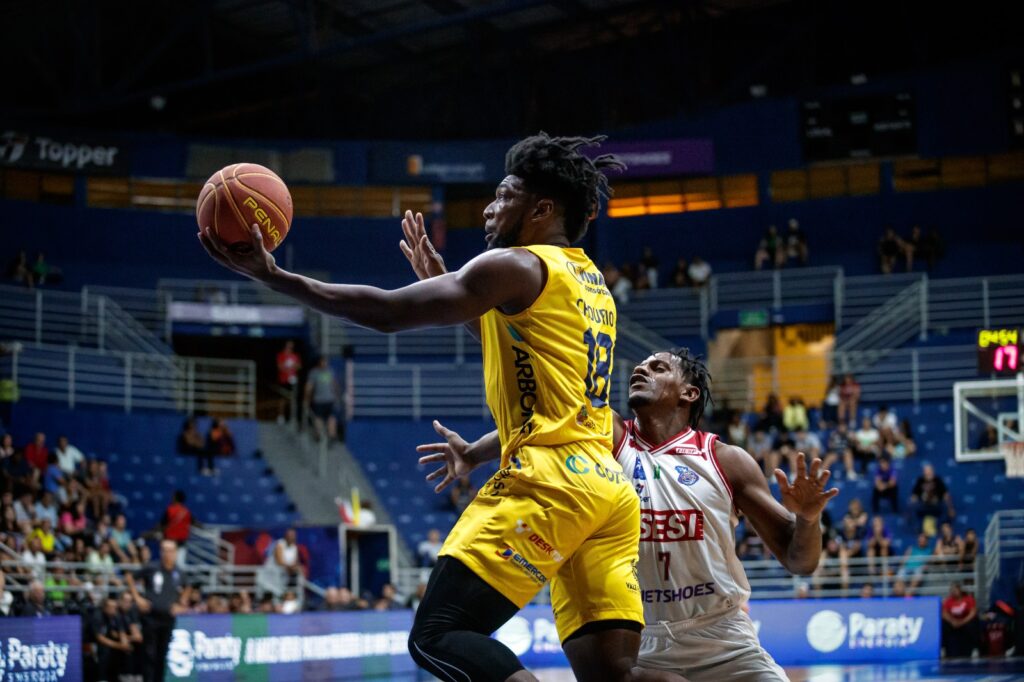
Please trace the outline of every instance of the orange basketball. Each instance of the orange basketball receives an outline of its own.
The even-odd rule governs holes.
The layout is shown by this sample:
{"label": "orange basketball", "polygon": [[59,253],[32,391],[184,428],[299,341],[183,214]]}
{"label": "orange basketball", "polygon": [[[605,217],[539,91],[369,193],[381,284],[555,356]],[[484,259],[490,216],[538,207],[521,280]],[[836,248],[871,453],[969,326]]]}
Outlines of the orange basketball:
{"label": "orange basketball", "polygon": [[251,248],[250,228],[254,224],[258,224],[262,232],[264,244],[269,252],[279,246],[288,232],[293,215],[292,199],[285,183],[272,171],[260,165],[248,163],[241,163],[228,166],[213,174],[207,181],[201,191],[197,202],[196,215],[200,229],[210,227],[215,234],[233,250],[243,252]]}

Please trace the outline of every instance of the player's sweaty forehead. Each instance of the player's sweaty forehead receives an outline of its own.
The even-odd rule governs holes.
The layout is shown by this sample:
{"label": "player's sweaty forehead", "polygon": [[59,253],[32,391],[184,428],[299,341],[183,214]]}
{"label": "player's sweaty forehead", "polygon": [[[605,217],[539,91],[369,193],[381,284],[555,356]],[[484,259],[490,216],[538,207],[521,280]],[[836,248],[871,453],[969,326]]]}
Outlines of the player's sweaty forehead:
{"label": "player's sweaty forehead", "polygon": [[643,361],[638,367],[643,366],[652,366],[657,364],[661,364],[675,370],[682,371],[681,361],[675,354],[667,352],[661,352],[653,354]]}

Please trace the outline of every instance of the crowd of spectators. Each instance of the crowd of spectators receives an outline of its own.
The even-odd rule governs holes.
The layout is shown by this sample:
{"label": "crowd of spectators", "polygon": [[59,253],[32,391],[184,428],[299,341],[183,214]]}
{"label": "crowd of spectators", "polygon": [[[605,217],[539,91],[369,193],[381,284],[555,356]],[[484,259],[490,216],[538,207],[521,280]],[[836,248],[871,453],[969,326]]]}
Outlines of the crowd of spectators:
{"label": "crowd of spectators", "polygon": [[229,426],[225,420],[217,418],[213,420],[208,433],[204,436],[200,433],[195,418],[187,417],[177,438],[176,448],[179,454],[196,457],[196,471],[205,476],[212,476],[218,473],[215,463],[216,457],[226,457],[234,455],[236,450],[234,439]]}
{"label": "crowd of spectators", "polygon": [[619,304],[629,303],[631,292],[663,288],[698,288],[706,286],[710,280],[712,273],[711,265],[698,255],[693,257],[689,262],[683,257],[678,258],[667,278],[663,277],[659,260],[650,246],[643,248],[641,260],[634,262],[626,262],[619,266],[607,261],[602,269],[606,284],[613,296]]}
{"label": "crowd of spectators", "polygon": [[926,235],[918,225],[914,225],[909,235],[905,237],[898,235],[892,226],[887,226],[877,244],[877,252],[880,271],[884,274],[891,274],[901,267],[907,272],[913,272],[916,261],[923,262],[928,271],[934,270],[935,263],[945,255],[945,245],[939,233],[933,228]]}
{"label": "crowd of spectators", "polygon": [[44,252],[37,252],[34,260],[30,261],[26,252],[22,249],[7,265],[7,281],[15,285],[22,286],[30,289],[40,286],[51,286],[59,284],[63,281],[63,274],[60,268],[54,266],[46,261]]}

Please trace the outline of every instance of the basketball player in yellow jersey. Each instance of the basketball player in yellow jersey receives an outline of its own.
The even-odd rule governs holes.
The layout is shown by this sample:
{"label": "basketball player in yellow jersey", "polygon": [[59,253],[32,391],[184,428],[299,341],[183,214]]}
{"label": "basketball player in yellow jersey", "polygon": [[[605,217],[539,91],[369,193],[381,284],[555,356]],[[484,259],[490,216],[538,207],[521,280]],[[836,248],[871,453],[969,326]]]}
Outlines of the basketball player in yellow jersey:
{"label": "basketball player in yellow jersey", "polygon": [[[252,226],[253,253],[231,252],[207,227],[198,236],[213,259],[313,308],[383,332],[466,323],[476,326],[484,344],[486,393],[498,427],[503,466],[462,515],[433,571],[410,636],[409,649],[417,663],[444,681],[535,680],[506,646],[488,637],[549,582],[563,646],[578,680],[681,680],[679,676],[636,668],[643,616],[635,572],[639,534],[639,503],[611,454],[612,422],[607,400],[614,339],[614,305],[599,272],[581,250],[569,248],[583,235],[608,187],[602,169],[622,167],[612,156],[587,159],[579,150],[602,139],[552,138],[542,133],[514,144],[506,158],[506,177],[497,187],[495,199],[484,211],[487,250],[454,273],[441,273],[397,290],[320,282],[282,270],[264,247],[258,227]],[[404,246],[414,265],[424,236]],[[423,225],[407,213],[406,232]]]}

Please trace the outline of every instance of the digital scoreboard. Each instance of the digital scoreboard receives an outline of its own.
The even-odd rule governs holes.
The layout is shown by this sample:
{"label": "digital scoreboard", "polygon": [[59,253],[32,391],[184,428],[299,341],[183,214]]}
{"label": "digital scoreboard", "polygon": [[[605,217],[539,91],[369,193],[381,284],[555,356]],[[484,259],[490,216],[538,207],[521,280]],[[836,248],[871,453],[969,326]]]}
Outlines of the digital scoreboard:
{"label": "digital scoreboard", "polygon": [[1017,328],[980,329],[977,338],[978,371],[983,374],[1015,374],[1024,370],[1024,363],[1022,363],[1022,330]]}

